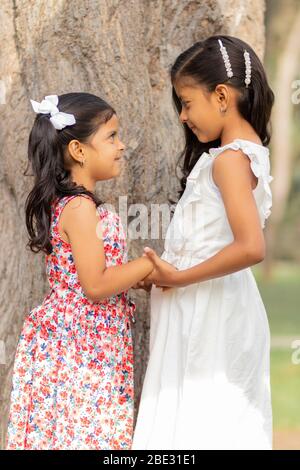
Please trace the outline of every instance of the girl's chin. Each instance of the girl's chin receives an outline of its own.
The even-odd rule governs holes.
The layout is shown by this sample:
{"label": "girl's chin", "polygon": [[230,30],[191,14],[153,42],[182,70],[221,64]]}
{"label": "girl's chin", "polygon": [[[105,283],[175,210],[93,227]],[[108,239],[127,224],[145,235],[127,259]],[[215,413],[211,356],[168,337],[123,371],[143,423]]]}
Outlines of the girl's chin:
{"label": "girl's chin", "polygon": [[193,131],[195,135],[200,142],[203,142],[203,136],[199,130],[196,129]]}
{"label": "girl's chin", "polygon": [[206,137],[198,133],[197,135],[196,135],[200,143],[205,144],[211,141]]}
{"label": "girl's chin", "polygon": [[114,174],[113,177],[117,177],[121,174],[122,168],[122,167],[120,164],[118,169],[117,166],[114,170]]}
{"label": "girl's chin", "polygon": [[195,135],[200,143],[204,143],[202,144],[209,142],[209,139],[204,136],[203,133],[196,128],[193,128],[192,130]]}

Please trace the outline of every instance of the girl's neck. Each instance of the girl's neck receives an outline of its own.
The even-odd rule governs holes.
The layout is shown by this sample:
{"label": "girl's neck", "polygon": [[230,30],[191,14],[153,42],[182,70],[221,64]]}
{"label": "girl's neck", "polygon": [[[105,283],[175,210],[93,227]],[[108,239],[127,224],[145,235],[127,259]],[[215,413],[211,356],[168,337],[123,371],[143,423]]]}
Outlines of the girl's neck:
{"label": "girl's neck", "polygon": [[92,179],[87,175],[82,174],[78,175],[79,174],[74,175],[73,173],[72,177],[72,181],[76,183],[77,185],[81,185],[85,187],[88,191],[94,192],[95,190],[95,181]]}
{"label": "girl's neck", "polygon": [[220,136],[221,142],[221,146],[227,145],[232,142],[236,139],[243,139],[252,141],[259,144],[262,144],[261,140],[253,128],[246,120],[242,120],[240,117],[236,119],[230,120],[230,126],[228,122],[224,127],[222,132]]}

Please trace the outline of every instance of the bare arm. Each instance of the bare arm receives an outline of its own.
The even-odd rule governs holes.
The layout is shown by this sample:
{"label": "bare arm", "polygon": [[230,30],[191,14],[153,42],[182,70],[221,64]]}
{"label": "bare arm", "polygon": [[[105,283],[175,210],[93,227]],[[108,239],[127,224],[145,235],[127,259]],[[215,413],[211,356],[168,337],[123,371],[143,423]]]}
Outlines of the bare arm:
{"label": "bare arm", "polygon": [[99,301],[105,298],[122,292],[128,289],[149,274],[153,268],[152,262],[145,256],[136,259],[125,264],[106,268],[100,218],[95,205],[92,201],[84,197],[76,197],[67,204],[64,210],[63,229],[66,233],[69,239],[76,268],[81,285],[87,297],[93,301]]}
{"label": "bare arm", "polygon": [[225,151],[216,158],[213,165],[213,178],[221,193],[229,223],[233,233],[234,238],[233,242],[225,247],[212,257],[194,267],[177,273],[182,278],[178,280],[180,284],[186,285],[218,277],[235,272],[262,261],[265,255],[265,242],[255,201],[252,191],[251,180],[251,170],[249,158],[241,152],[238,153],[229,149]]}
{"label": "bare arm", "polygon": [[[160,286],[182,287],[191,284],[223,276],[240,270],[262,261],[265,255],[265,242],[255,201],[252,191],[250,162],[247,156],[242,153],[228,149],[215,158],[213,178],[221,193],[229,223],[233,232],[234,240],[212,257],[189,269],[164,274],[163,267],[158,274],[157,268],[146,278],[146,282],[152,282]],[[157,262],[150,254],[149,258]]]}

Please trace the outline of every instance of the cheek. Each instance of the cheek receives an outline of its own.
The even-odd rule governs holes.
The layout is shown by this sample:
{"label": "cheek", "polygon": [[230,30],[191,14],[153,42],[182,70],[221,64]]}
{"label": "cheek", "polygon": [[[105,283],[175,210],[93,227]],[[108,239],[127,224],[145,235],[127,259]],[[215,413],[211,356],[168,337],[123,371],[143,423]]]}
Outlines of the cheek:
{"label": "cheek", "polygon": [[111,159],[115,158],[117,150],[117,145],[115,143],[111,143],[107,146],[106,153],[107,157]]}
{"label": "cheek", "polygon": [[216,121],[217,115],[216,117],[215,111],[211,108],[206,108],[202,107],[195,113],[191,117],[192,122],[199,125],[200,128],[208,129],[212,126],[213,127]]}
{"label": "cheek", "polygon": [[188,111],[187,110],[188,116],[192,122],[197,123],[201,123],[201,121],[205,120],[206,112],[204,107],[196,104],[192,106],[191,107]]}
{"label": "cheek", "polygon": [[114,145],[110,143],[103,145],[98,149],[96,162],[101,164],[102,165],[109,166],[111,163],[115,154],[115,152]]}
{"label": "cheek", "polygon": [[208,128],[211,121],[210,117],[207,113],[206,111],[200,110],[199,109],[196,111],[191,112],[190,117],[191,122],[197,127],[204,130]]}
{"label": "cheek", "polygon": [[99,152],[98,157],[96,161],[94,159],[94,164],[100,172],[105,173],[110,173],[112,169],[116,164],[115,157],[117,156],[116,153],[116,149],[114,144],[109,144],[102,147],[101,152]]}

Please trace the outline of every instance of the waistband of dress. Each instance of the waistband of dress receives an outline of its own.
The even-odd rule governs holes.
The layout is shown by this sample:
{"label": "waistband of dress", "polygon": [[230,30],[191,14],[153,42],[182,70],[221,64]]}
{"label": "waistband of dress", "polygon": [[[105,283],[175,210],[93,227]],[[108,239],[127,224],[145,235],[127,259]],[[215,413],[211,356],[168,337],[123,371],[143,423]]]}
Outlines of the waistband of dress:
{"label": "waistband of dress", "polygon": [[[90,301],[84,293],[73,290],[69,287],[67,288],[74,294],[74,298],[75,302],[83,299],[85,305],[98,306],[104,305],[115,306],[121,303],[123,308],[124,306],[127,312],[130,316],[134,324],[136,321],[134,314],[136,309],[136,305],[134,301],[129,297],[127,290],[121,293],[114,296],[109,297],[101,301],[96,302]],[[50,291],[43,300],[45,301],[49,300],[54,296],[60,300],[64,301],[63,292],[64,294],[65,290],[58,287],[52,287]]]}
{"label": "waistband of dress", "polygon": [[206,256],[204,256],[194,251],[182,250],[177,252],[170,250],[164,250],[161,256],[162,257],[166,257],[174,259],[183,260],[183,259],[188,260],[194,259],[199,262],[204,261],[208,258],[206,254]]}

